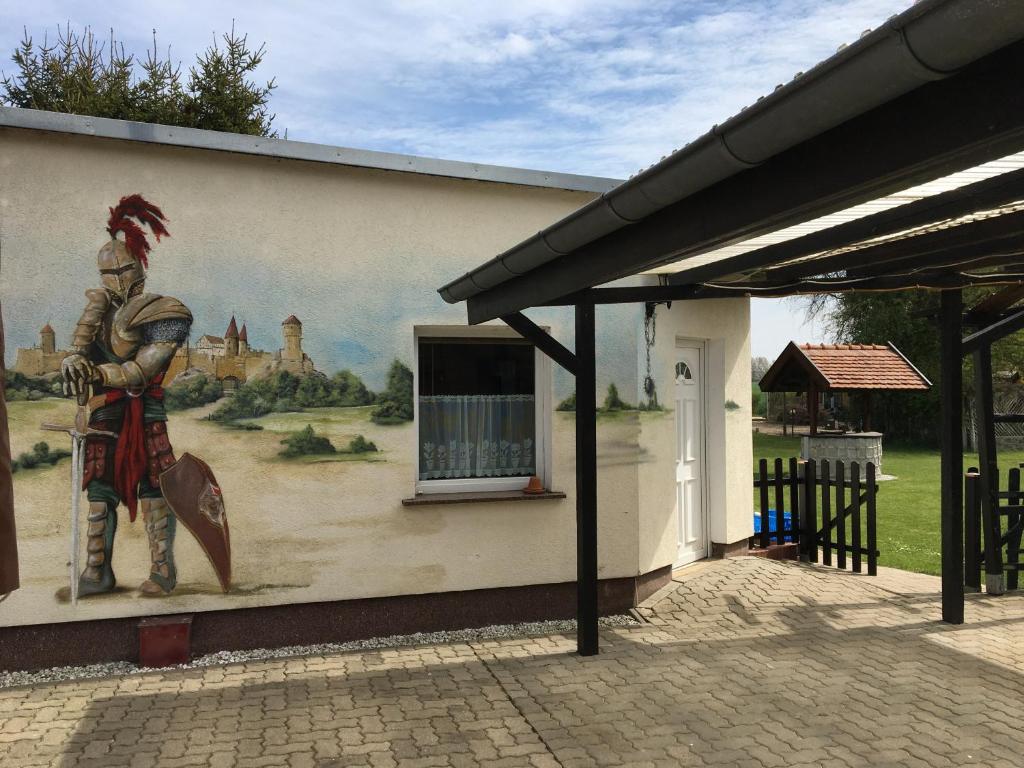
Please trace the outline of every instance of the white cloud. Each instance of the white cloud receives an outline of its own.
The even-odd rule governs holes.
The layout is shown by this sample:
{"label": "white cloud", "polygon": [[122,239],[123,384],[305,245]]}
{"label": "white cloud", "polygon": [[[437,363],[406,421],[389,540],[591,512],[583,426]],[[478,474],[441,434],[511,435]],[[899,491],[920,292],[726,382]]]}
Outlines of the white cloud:
{"label": "white cloud", "polygon": [[[278,129],[294,139],[482,162],[617,177],[627,176],[696,137],[817,62],[910,4],[910,0],[619,0],[520,0],[510,3],[457,0],[294,1],[258,0],[248,3],[167,1],[144,8],[124,0],[39,0],[31,4],[0,0],[0,52],[14,50],[24,26],[38,38],[66,22],[105,33],[112,26],[132,50],[144,51],[156,27],[160,44],[186,63],[232,24],[269,48],[262,75],[278,80],[273,102]],[[821,330],[801,325],[799,308],[755,301],[755,354],[768,354],[781,336],[821,337]]]}
{"label": "white cloud", "polygon": [[156,27],[160,42],[185,61],[233,23],[270,48],[263,71],[280,85],[273,100],[280,128],[296,139],[621,177],[645,166],[833,52],[838,45],[907,5],[909,0],[757,0],[714,2],[535,0],[505,3],[471,1],[383,0],[376,2],[252,2],[243,9],[232,3],[163,2],[142,12],[124,0],[49,0],[29,6],[5,0],[0,7],[0,50],[12,50],[24,25],[36,36],[65,22],[106,30],[112,26],[135,50],[142,50]]}

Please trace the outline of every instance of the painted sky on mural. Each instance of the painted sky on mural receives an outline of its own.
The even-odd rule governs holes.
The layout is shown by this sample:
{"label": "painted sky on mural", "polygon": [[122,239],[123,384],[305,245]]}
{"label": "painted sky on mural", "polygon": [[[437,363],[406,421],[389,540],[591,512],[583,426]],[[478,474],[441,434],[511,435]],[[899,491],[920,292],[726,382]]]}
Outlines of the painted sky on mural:
{"label": "painted sky on mural", "polygon": [[[461,0],[384,0],[338,3],[310,0],[292,2],[196,3],[167,1],[144,8],[121,0],[40,0],[31,4],[4,0],[0,2],[0,51],[4,56],[16,46],[24,28],[38,39],[61,23],[92,27],[103,35],[111,26],[130,50],[143,51],[156,28],[160,46],[172,45],[171,56],[189,63],[196,52],[232,25],[269,46],[263,72],[279,84],[273,99],[277,130],[292,139],[447,158],[624,178],[692,139],[854,39],[910,5],[909,0],[697,0],[682,3],[653,0],[522,0],[513,4]],[[792,302],[754,301],[753,353],[774,356],[790,338],[820,341],[827,333],[822,323],[805,324],[801,306]]]}

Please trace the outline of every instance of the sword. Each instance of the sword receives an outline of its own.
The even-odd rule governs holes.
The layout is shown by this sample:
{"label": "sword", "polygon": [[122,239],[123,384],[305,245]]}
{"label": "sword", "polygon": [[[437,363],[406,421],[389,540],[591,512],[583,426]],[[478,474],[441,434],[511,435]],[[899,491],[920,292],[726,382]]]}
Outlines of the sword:
{"label": "sword", "polygon": [[77,605],[78,593],[79,559],[79,542],[80,532],[79,527],[81,487],[84,472],[85,446],[86,439],[91,436],[100,436],[117,438],[117,433],[89,428],[89,412],[88,405],[91,389],[90,385],[86,384],[77,392],[77,410],[74,424],[70,426],[44,423],[40,426],[42,430],[65,432],[70,435],[72,443],[71,492],[71,532],[69,568],[70,576],[70,593],[72,605]]}

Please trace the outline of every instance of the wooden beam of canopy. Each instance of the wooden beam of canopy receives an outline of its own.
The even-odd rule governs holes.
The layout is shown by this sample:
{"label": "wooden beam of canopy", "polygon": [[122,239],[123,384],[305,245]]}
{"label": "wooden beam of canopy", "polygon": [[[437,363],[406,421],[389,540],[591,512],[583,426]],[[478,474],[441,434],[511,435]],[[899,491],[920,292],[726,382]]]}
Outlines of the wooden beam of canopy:
{"label": "wooden beam of canopy", "polygon": [[1008,286],[985,297],[964,314],[964,324],[974,326],[990,323],[999,318],[1002,313],[1024,299],[1024,286]]}
{"label": "wooden beam of canopy", "polygon": [[920,263],[921,256],[930,256],[936,260],[944,256],[946,261],[956,261],[961,251],[965,254],[995,252],[1016,246],[1019,251],[1024,245],[1021,235],[1024,231],[1024,210],[963,223],[820,257],[767,269],[763,273],[768,280],[791,280],[847,270],[849,274],[867,274],[902,269],[901,265]]}
{"label": "wooden beam of canopy", "polygon": [[501,317],[503,321],[570,373],[576,375],[578,371],[578,361],[575,355],[544,330],[527,317],[521,313],[514,314]]}
{"label": "wooden beam of canopy", "polygon": [[[683,258],[850,207],[1024,149],[1024,89],[1020,88],[1019,72],[1024,70],[1024,43],[1015,43],[969,66],[949,79],[931,82],[782,153],[670,205],[636,223],[613,232],[541,266],[467,298],[468,322],[480,323]],[[735,264],[717,263],[681,273],[680,283],[704,282],[737,272]]]}
{"label": "wooden beam of canopy", "polygon": [[[843,247],[852,244],[979,211],[997,207],[1024,198],[1024,169],[1022,169],[903,205],[776,244],[766,246],[720,262],[722,268],[734,268],[738,272],[748,272]],[[803,264],[778,266],[768,272],[786,278],[800,276]],[[692,279],[689,272],[683,272],[669,277],[669,283],[683,284]]]}
{"label": "wooden beam of canopy", "polygon": [[941,546],[942,620],[948,623],[962,624],[964,620],[964,548],[962,406],[962,352],[961,348],[962,296],[960,291],[951,290],[942,293],[939,325],[940,347],[941,409],[941,439],[940,520]]}
{"label": "wooden beam of canopy", "polygon": [[968,336],[962,340],[962,350],[964,355],[971,354],[984,347],[988,347],[997,341],[1024,328],[1024,309],[1002,319]]}
{"label": "wooden beam of canopy", "polygon": [[916,288],[939,290],[976,286],[1009,286],[1024,292],[1024,255],[1010,258],[1003,271],[987,273],[964,273],[953,271],[928,272],[854,279],[840,278],[810,279],[771,284],[760,281],[694,285],[670,285],[594,288],[546,302],[541,306],[571,306],[582,300],[596,304],[655,303],[701,299],[735,298],[745,296],[769,298],[825,293],[888,291]]}
{"label": "wooden beam of canopy", "polygon": [[677,296],[677,300],[719,298],[743,296],[766,298],[778,298],[797,295],[908,290],[917,288],[931,290],[949,290],[970,287],[1009,285],[1024,285],[1024,262],[1015,262],[1015,270],[986,273],[963,273],[944,271],[927,272],[908,275],[886,275],[862,278],[827,278],[802,280],[784,284],[768,285],[761,283],[734,283],[694,287],[689,296]]}
{"label": "wooden beam of canopy", "polygon": [[906,275],[943,269],[964,272],[1019,263],[1024,252],[1024,237],[1020,234],[988,240],[966,241],[961,237],[959,245],[942,246],[945,239],[937,238],[929,243],[920,242],[918,251],[905,241],[900,241],[901,248],[894,249],[888,244],[853,250],[841,254],[825,269],[812,269],[809,265],[800,271],[808,273],[802,275],[772,270],[740,282],[751,284],[762,282],[768,285],[799,281],[803,279],[824,279],[830,277],[846,279],[857,279],[875,276],[902,274]]}
{"label": "wooden beam of canopy", "polygon": [[597,505],[597,427],[595,305],[584,302],[575,306],[575,344],[578,369],[576,377],[576,495],[577,547],[577,641],[578,653],[583,656],[596,655],[599,651],[598,622],[598,528]]}

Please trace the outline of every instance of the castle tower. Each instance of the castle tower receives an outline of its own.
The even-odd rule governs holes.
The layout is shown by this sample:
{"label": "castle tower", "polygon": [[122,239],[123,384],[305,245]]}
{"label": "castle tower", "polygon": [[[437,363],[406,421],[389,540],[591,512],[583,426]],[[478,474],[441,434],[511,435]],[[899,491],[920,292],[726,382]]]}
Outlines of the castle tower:
{"label": "castle tower", "polygon": [[44,354],[52,354],[56,351],[55,334],[54,329],[47,323],[40,331],[40,345],[41,349]]}
{"label": "castle tower", "polygon": [[241,330],[238,337],[238,354],[243,356],[248,354],[249,348],[246,325],[243,323]]}
{"label": "castle tower", "polygon": [[224,337],[225,347],[225,357],[236,357],[239,353],[239,334],[235,317],[232,316]]}
{"label": "castle tower", "polygon": [[284,348],[282,354],[282,359],[288,361],[303,361],[303,353],[301,345],[302,331],[302,324],[294,315],[290,315],[282,324],[284,340]]}

